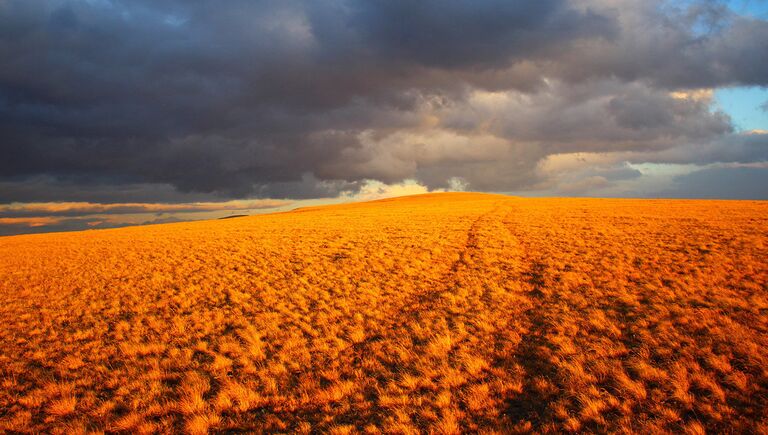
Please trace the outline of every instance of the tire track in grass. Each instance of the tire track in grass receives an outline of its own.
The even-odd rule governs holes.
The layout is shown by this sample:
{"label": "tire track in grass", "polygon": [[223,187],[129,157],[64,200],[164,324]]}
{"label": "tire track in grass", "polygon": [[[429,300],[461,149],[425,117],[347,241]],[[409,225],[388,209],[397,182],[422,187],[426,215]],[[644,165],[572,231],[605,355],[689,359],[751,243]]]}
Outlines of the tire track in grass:
{"label": "tire track in grass", "polygon": [[[379,390],[405,372],[418,370],[418,367],[408,367],[387,361],[388,355],[382,351],[382,347],[396,343],[402,343],[402,339],[406,338],[414,325],[425,320],[438,321],[433,311],[441,306],[444,295],[453,293],[462,286],[459,277],[471,269],[471,264],[483,248],[480,233],[483,227],[497,219],[502,203],[495,203],[489,211],[482,213],[473,220],[468,229],[466,239],[458,254],[459,258],[454,261],[448,269],[447,274],[437,279],[426,282],[424,291],[415,293],[400,304],[400,308],[394,310],[393,315],[387,325],[378,329],[383,333],[370,336],[341,350],[332,357],[316,362],[305,370],[293,374],[297,378],[316,372],[320,368],[337,367],[340,361],[354,361],[353,367],[344,367],[345,375],[358,369],[367,372],[369,387],[365,393],[366,396],[375,396]],[[378,371],[365,369],[365,359],[375,354],[387,369],[389,376],[384,376]],[[310,416],[317,415],[319,406],[310,403],[293,407],[289,412]],[[409,349],[411,353],[418,354],[420,349],[425,347],[429,343],[416,340],[410,343]],[[387,413],[382,407],[363,420],[378,421]],[[428,288],[429,284],[436,284],[440,286],[435,290]],[[359,421],[362,419],[349,417],[348,421]],[[437,316],[447,318],[456,314]]]}
{"label": "tire track in grass", "polygon": [[[416,304],[406,304],[401,320],[393,322],[388,329],[390,333],[374,342],[396,342],[399,338],[408,342],[408,332],[422,325],[434,334],[431,340],[412,340],[407,349],[418,357],[402,366],[391,366],[388,381],[395,379],[399,373],[418,374],[432,369],[457,370],[467,377],[464,382],[449,389],[459,402],[460,411],[469,416],[477,411],[467,409],[464,397],[472,386],[481,385],[490,379],[489,370],[503,370],[505,366],[495,354],[499,348],[507,350],[506,357],[514,357],[524,307],[534,307],[532,302],[520,303],[528,297],[520,292],[520,281],[525,279],[527,267],[521,259],[526,255],[518,239],[505,229],[503,221],[509,212],[511,200],[506,200],[476,219],[469,230],[465,247],[448,275],[441,279],[444,284],[440,289],[419,297]],[[508,320],[504,324],[491,326],[491,332],[483,329],[489,307],[497,313],[505,313]],[[463,357],[486,359],[489,365],[478,373],[470,374]],[[432,357],[434,346],[444,339],[448,349],[443,359]],[[361,354],[374,353],[368,345],[355,349]],[[487,428],[499,427],[487,419]],[[462,427],[463,430],[477,430],[483,427]],[[474,416],[468,420],[476,420],[482,423],[485,419]],[[448,335],[440,337],[439,330]]]}
{"label": "tire track in grass", "polygon": [[335,359],[340,359],[343,352],[348,351],[361,351],[367,344],[384,340],[391,335],[395,336],[406,326],[418,319],[419,313],[427,311],[439,300],[441,296],[456,289],[457,285],[455,276],[462,270],[467,267],[467,259],[472,256],[471,252],[478,249],[479,245],[477,234],[482,221],[496,214],[501,206],[497,205],[491,210],[478,216],[469,227],[466,240],[459,252],[459,258],[450,265],[448,274],[431,282],[446,283],[440,289],[416,293],[401,304],[399,309],[396,309],[398,316],[392,318],[389,324],[382,330],[389,331],[388,335],[380,334],[367,338],[342,350]]}
{"label": "tire track in grass", "polygon": [[526,309],[521,313],[524,332],[514,353],[498,362],[503,366],[520,366],[524,371],[524,376],[521,395],[507,399],[505,414],[512,426],[520,430],[528,430],[532,428],[540,428],[542,424],[550,420],[551,412],[548,405],[555,395],[548,386],[553,385],[557,388],[558,367],[547,359],[548,350],[551,346],[546,337],[552,326],[552,322],[556,315],[557,298],[546,289],[547,266],[541,257],[541,253],[535,251],[527,240],[526,235],[518,231],[523,225],[513,222],[518,208],[514,207],[503,219],[504,227],[511,237],[519,242],[521,253],[521,266],[523,271],[518,278],[521,284],[521,295],[528,301]]}
{"label": "tire track in grass", "polygon": [[[332,359],[317,363],[321,367],[329,367],[340,361],[354,361],[353,367],[346,367],[347,371],[362,370],[367,378],[366,397],[376,397],[402,375],[423,375],[432,371],[458,370],[462,372],[466,371],[462,358],[468,356],[483,357],[490,362],[494,360],[493,353],[498,346],[496,341],[488,341],[493,335],[479,327],[485,320],[483,316],[488,306],[509,313],[510,322],[494,327],[495,335],[500,341],[511,341],[508,332],[518,326],[519,297],[514,290],[524,271],[519,264],[520,251],[517,240],[499,236],[506,235],[502,221],[509,206],[509,199],[494,204],[493,208],[474,219],[467,232],[467,236],[458,258],[438,281],[441,285],[438,289],[419,293],[405,301],[381,334],[371,336],[342,350]],[[463,384],[449,388],[460,402],[467,387],[487,381],[488,373],[480,373],[469,377]],[[363,420],[379,422],[390,412],[385,405],[372,408]],[[399,345],[413,359],[402,362],[386,352]],[[447,349],[443,357],[433,355],[441,340],[446,340]],[[317,412],[315,405],[309,404],[296,411],[310,415]],[[413,332],[420,329],[429,330],[433,334],[425,339],[416,337]],[[374,354],[380,365],[370,370],[366,368],[366,363]],[[424,391],[425,398],[434,392]],[[443,378],[438,377],[434,381],[439,383]]]}

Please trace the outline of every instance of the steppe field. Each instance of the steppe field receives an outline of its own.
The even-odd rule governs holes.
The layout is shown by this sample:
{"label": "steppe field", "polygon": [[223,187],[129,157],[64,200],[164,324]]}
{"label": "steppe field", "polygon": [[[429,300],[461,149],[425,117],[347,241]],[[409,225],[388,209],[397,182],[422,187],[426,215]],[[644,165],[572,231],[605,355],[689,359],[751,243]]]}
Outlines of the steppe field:
{"label": "steppe field", "polygon": [[89,433],[241,432],[324,433],[543,433],[580,432],[665,433],[768,433],[768,202],[598,199],[531,199],[482,194],[444,193],[313,208],[243,218],[69,233],[0,237],[0,432]]}

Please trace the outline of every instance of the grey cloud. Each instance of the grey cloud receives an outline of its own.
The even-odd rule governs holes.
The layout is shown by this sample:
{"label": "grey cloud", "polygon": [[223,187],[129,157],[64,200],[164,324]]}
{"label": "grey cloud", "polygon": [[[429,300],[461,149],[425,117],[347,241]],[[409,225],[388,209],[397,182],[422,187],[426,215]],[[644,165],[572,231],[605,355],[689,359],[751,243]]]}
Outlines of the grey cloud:
{"label": "grey cloud", "polygon": [[26,224],[4,224],[0,225],[0,236],[7,236],[25,234],[29,234],[53,232],[57,232],[78,231],[92,229],[118,228],[130,225],[126,224],[120,224],[103,222],[99,220],[91,218],[70,218],[61,220],[55,223],[37,226],[30,226]]}
{"label": "grey cloud", "polygon": [[681,3],[661,0],[641,1],[626,0],[616,2],[590,1],[583,2],[608,13],[613,10],[620,22],[620,33],[618,37],[607,41],[595,40],[570,53],[554,65],[561,75],[572,80],[582,80],[593,77],[618,77],[626,81],[642,80],[667,89],[715,87],[732,84],[749,85],[764,85],[768,76],[768,64],[756,60],[768,58],[768,23],[764,20],[736,15],[721,2],[707,1]]}
{"label": "grey cloud", "polygon": [[234,203],[218,202],[211,203],[175,204],[141,203],[110,204],[88,203],[65,203],[59,202],[52,204],[15,204],[8,206],[0,206],[0,219],[5,218],[65,217],[76,217],[83,216],[106,215],[143,214],[150,213],[160,215],[171,213],[180,213],[245,210],[271,209],[288,206],[292,202],[276,200],[249,200]]}
{"label": "grey cloud", "polygon": [[768,168],[758,168],[742,167],[740,168],[712,168],[696,171],[676,178],[670,189],[660,192],[657,196],[664,197],[691,198],[726,199],[745,199],[768,200]]}
{"label": "grey cloud", "polygon": [[639,170],[631,168],[625,164],[618,167],[604,168],[593,168],[593,176],[599,176],[604,178],[609,181],[613,181],[633,179],[640,177],[642,174]]}
{"label": "grey cloud", "polygon": [[211,193],[180,193],[174,186],[167,184],[131,183],[121,183],[114,180],[101,180],[90,178],[81,179],[76,177],[56,178],[45,176],[38,176],[30,178],[22,177],[11,178],[0,181],[0,203],[25,202],[52,202],[56,201],[75,202],[118,203],[152,202],[173,203],[211,201],[224,200],[224,197]]}
{"label": "grey cloud", "polygon": [[630,155],[627,159],[635,163],[661,163],[705,165],[718,162],[727,163],[739,163],[768,162],[768,134],[734,134],[704,142],[691,142],[645,154],[637,153]]}
{"label": "grey cloud", "polygon": [[663,127],[667,127],[675,121],[674,116],[666,105],[659,105],[657,100],[643,97],[636,99],[632,99],[623,96],[612,99],[609,105],[609,109],[615,117],[617,124],[621,127],[633,129],[641,129]]}
{"label": "grey cloud", "polygon": [[146,225],[180,222],[185,220],[172,216],[158,218],[138,223],[110,222],[101,220],[100,218],[88,217],[79,217],[65,218],[52,223],[36,226],[30,226],[24,223],[12,224],[4,224],[0,225],[0,236],[5,236],[42,233],[78,231],[100,229],[119,228],[136,225]]}
{"label": "grey cloud", "polygon": [[485,124],[487,130],[510,141],[536,143],[548,154],[582,152],[639,151],[655,151],[693,142],[704,142],[727,137],[733,130],[729,116],[719,112],[711,112],[708,100],[673,98],[666,92],[640,83],[626,84],[613,80],[601,80],[575,86],[562,83],[552,83],[538,93],[490,98],[490,103],[480,99],[469,102],[468,106],[459,104],[440,113],[447,128],[472,131],[476,126]]}
{"label": "grey cloud", "polygon": [[[363,179],[373,178],[390,183],[413,177],[432,187],[443,187],[451,177],[465,178],[473,189],[504,190],[541,183],[535,163],[550,154],[582,151],[605,152],[617,150],[658,153],[701,142],[724,156],[734,140],[728,116],[710,112],[706,102],[676,100],[668,96],[668,90],[739,84],[768,85],[768,22],[736,15],[707,1],[677,11],[660,2],[582,0],[506,1],[329,1],[275,0],[220,2],[198,1],[75,2],[35,0],[9,0],[0,5],[0,202],[21,201],[175,202],[259,196],[298,198],[333,196],[360,188]],[[501,106],[475,101],[478,90],[506,93],[511,99]],[[764,156],[741,143],[745,158]]]}
{"label": "grey cloud", "polygon": [[576,39],[583,37],[609,37],[618,32],[611,19],[590,11],[578,12],[563,0],[544,0],[533,2],[512,2],[501,0],[470,2],[458,0],[413,2],[406,0],[373,0],[364,2],[349,2],[351,13],[347,18],[349,25],[361,36],[365,49],[379,58],[441,68],[461,68],[470,65],[504,65],[515,59],[543,56],[550,52],[563,49]]}
{"label": "grey cloud", "polygon": [[580,168],[576,168],[566,171],[557,171],[543,184],[535,187],[538,194],[578,196],[610,196],[610,192],[604,189],[616,186],[617,182],[640,179],[643,175],[640,170],[630,167],[625,161],[611,164],[594,165]]}

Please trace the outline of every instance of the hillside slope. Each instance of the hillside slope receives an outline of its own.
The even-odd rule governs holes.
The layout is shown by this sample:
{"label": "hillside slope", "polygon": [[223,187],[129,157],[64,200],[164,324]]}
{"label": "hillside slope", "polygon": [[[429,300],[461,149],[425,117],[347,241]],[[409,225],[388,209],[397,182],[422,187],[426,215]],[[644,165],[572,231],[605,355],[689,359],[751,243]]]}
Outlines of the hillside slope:
{"label": "hillside slope", "polygon": [[569,199],[529,199],[458,193],[425,195],[233,219],[84,232],[0,237],[0,430],[69,432],[102,431],[151,432],[168,431],[389,432],[532,431],[622,430],[647,432],[768,431],[768,202]]}

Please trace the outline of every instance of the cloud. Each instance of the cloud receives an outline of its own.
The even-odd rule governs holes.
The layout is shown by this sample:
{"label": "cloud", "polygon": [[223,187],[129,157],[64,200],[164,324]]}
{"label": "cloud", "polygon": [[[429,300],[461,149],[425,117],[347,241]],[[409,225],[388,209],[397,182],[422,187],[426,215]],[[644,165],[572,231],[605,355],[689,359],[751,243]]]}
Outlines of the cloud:
{"label": "cloud", "polygon": [[[0,218],[14,219],[35,218],[62,216],[75,216],[112,214],[169,213],[182,213],[212,211],[251,210],[267,209],[287,206],[291,204],[291,201],[269,200],[234,200],[225,202],[168,204],[158,203],[121,203],[105,204],[82,202],[77,203],[67,202],[43,203],[16,203],[5,205],[0,205]],[[9,220],[4,223],[11,223]]]}
{"label": "cloud", "polygon": [[669,189],[663,191],[657,196],[664,197],[698,198],[719,199],[745,199],[768,200],[768,167],[715,167],[701,170],[677,177]]}
{"label": "cloud", "polygon": [[515,60],[542,56],[569,47],[580,38],[609,37],[616,33],[615,23],[609,18],[589,10],[579,11],[563,0],[543,0],[535,2],[511,2],[500,0],[473,2],[451,0],[447,1],[429,0],[415,3],[407,0],[372,0],[361,2],[349,2],[348,23],[367,51],[378,58],[425,66],[451,69],[472,66],[506,66]]}
{"label": "cloud", "polygon": [[220,202],[168,203],[111,203],[69,202],[45,202],[0,204],[0,236],[18,234],[60,231],[68,231],[122,227],[127,226],[178,222],[188,220],[209,219],[221,217],[228,212],[255,213],[280,210],[292,205],[293,201],[261,199],[263,200],[233,200]]}
{"label": "cloud", "polygon": [[[727,114],[711,111],[713,87],[768,84],[768,22],[735,14],[721,3],[612,0],[475,1],[325,0],[70,2],[38,0],[8,0],[0,8],[0,203],[20,202],[159,203],[216,202],[240,198],[320,198],[365,191],[369,179],[393,185],[412,179],[429,189],[445,188],[459,178],[473,190],[511,191],[558,182],[538,167],[551,156],[580,153],[609,154],[618,162],[675,162],[704,164],[716,161],[758,161],[766,158],[762,139],[736,134]],[[610,175],[586,172],[581,175],[611,182]]]}
{"label": "cloud", "polygon": [[413,180],[407,180],[401,183],[391,184],[382,183],[374,180],[367,180],[361,188],[356,192],[347,192],[342,194],[342,198],[349,200],[362,201],[366,201],[392,197],[421,194],[430,192],[427,187]]}
{"label": "cloud", "polygon": [[32,217],[30,218],[0,218],[0,236],[54,232],[76,231],[125,227],[136,224],[124,222],[114,222],[97,218],[81,217],[68,218],[56,217]]}
{"label": "cloud", "polygon": [[0,217],[0,226],[4,226],[8,225],[13,226],[21,226],[34,228],[35,227],[39,227],[46,226],[58,223],[62,220],[52,217],[45,216],[43,217]]}

